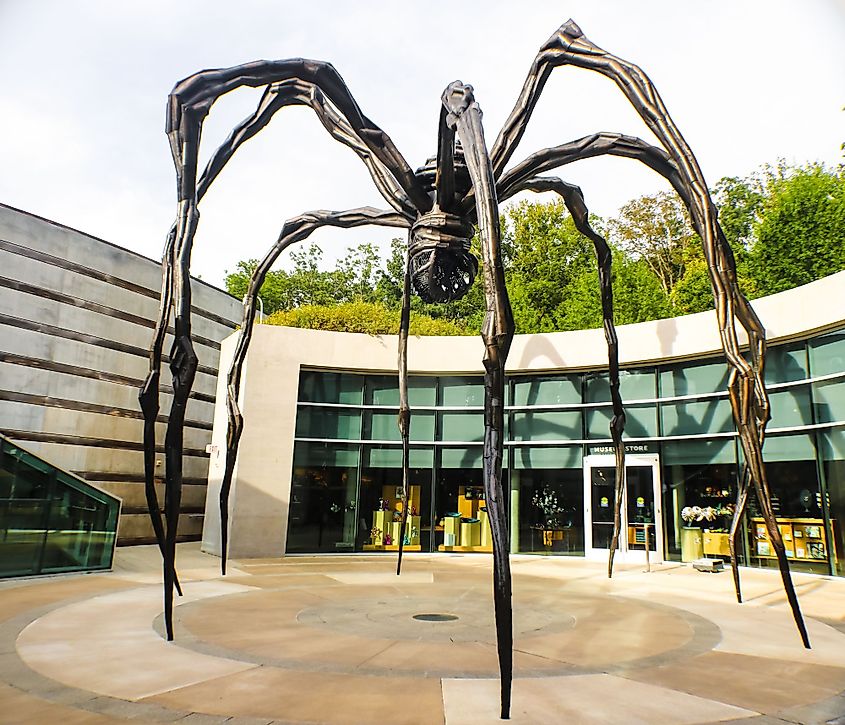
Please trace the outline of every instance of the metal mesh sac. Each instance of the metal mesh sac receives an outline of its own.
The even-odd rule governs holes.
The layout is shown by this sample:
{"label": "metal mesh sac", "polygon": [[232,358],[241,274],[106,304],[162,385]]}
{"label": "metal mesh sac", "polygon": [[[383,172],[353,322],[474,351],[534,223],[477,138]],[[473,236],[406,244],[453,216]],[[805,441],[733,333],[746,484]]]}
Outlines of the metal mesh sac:
{"label": "metal mesh sac", "polygon": [[459,299],[464,296],[473,283],[478,271],[478,260],[469,250],[474,227],[458,216],[436,210],[420,217],[412,229],[410,247],[410,271],[413,289],[424,302],[447,302]]}

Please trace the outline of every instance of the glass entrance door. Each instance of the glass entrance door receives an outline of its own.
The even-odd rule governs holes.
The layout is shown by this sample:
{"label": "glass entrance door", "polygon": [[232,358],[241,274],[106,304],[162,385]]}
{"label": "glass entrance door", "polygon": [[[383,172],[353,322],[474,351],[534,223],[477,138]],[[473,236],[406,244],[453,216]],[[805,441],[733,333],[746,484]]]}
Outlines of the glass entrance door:
{"label": "glass entrance door", "polygon": [[[620,531],[617,552],[618,559],[624,561],[645,561],[647,549],[650,562],[663,561],[663,539],[660,494],[659,460],[657,455],[640,455],[628,454],[626,458],[627,489],[623,497]],[[606,558],[612,541],[615,488],[615,460],[613,456],[593,455],[584,457],[585,515],[585,555],[590,558]]]}

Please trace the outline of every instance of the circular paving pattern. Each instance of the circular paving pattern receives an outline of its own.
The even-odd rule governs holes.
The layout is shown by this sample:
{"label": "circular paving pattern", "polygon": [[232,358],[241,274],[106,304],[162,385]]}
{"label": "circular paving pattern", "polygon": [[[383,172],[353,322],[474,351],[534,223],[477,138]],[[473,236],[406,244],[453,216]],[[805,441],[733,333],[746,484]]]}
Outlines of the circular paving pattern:
{"label": "circular paving pattern", "polygon": [[[175,642],[167,643],[162,636],[161,589],[111,577],[78,579],[80,592],[89,584],[89,594],[23,613],[0,626],[0,645],[6,650],[4,670],[12,692],[35,694],[35,712],[21,721],[113,722],[117,720],[178,721],[195,713],[204,723],[293,722],[328,723],[496,723],[499,681],[488,557],[414,557],[397,580],[388,558],[339,559],[330,557],[241,564],[223,579],[212,569],[182,575],[186,595],[175,603]],[[778,717],[793,722],[826,722],[845,713],[845,635],[809,618],[813,651],[801,648],[772,573],[743,574],[750,604],[739,607],[731,601],[728,577],[702,577],[682,567],[647,573],[624,568],[609,582],[601,567],[585,562],[516,559],[514,569],[514,722],[629,723],[633,711],[641,723],[695,724]],[[807,579],[802,592],[811,596],[834,584],[845,602],[844,583]],[[24,713],[19,699],[10,706],[0,685],[0,706]]]}

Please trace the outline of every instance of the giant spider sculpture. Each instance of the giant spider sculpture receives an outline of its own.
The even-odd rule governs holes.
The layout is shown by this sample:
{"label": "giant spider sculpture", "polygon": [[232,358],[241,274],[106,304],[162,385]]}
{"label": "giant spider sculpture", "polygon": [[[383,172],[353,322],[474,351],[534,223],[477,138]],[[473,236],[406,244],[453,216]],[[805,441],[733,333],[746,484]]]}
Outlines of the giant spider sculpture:
{"label": "giant spider sculpture", "polygon": [[[766,340],[762,324],[737,285],[735,263],[697,161],[642,69],[597,47],[571,19],[555,32],[537,54],[511,114],[488,152],[473,88],[456,80],[442,94],[436,155],[415,173],[385,132],[364,115],[334,67],[326,62],[300,59],[255,62],[224,69],[200,71],[177,84],[169,97],[167,131],[177,172],[178,212],[165,245],[160,313],[150,353],[150,371],[139,397],[145,420],[144,435],[147,500],[164,561],[164,593],[167,639],[172,639],[173,589],[179,587],[175,569],[175,544],[180,505],[184,418],[198,362],[191,340],[191,289],[189,265],[198,219],[198,203],[238,147],[259,132],[283,106],[310,106],[331,136],[358,154],[390,209],[359,208],[342,211],[312,211],[286,221],[277,240],[252,276],[236,349],[227,380],[228,431],[225,470],[220,499],[223,574],[226,568],[228,499],[243,421],[238,406],[240,376],[251,336],[259,288],[279,253],[321,227],[389,226],[409,229],[398,354],[404,498],[398,567],[399,574],[407,512],[410,408],[407,393],[407,343],[411,291],[426,301],[447,302],[463,297],[478,273],[478,261],[470,252],[470,241],[477,227],[481,243],[483,280],[487,309],[483,327],[485,385],[483,478],[493,543],[494,600],[501,682],[501,716],[509,717],[512,670],[512,618],[507,513],[501,485],[505,368],[514,330],[500,249],[498,204],[520,191],[555,192],[563,199],[579,231],[594,242],[598,263],[613,415],[610,426],[617,468],[613,537],[609,552],[608,575],[612,574],[625,481],[623,434],[625,419],[620,395],[617,342],[613,321],[610,248],[591,227],[581,189],[558,178],[539,174],[579,160],[606,154],[636,159],[665,177],[680,196],[702,241],[711,282],[722,345],[730,371],[729,396],[744,458],[730,540],[737,601],[742,601],[736,558],[737,539],[749,489],[753,485],[779,564],[785,591],[804,645],[810,646],[772,507],[761,451],[770,408],[762,376]],[[596,71],[613,80],[661,143],[659,148],[634,137],[604,131],[536,153],[506,171],[552,69],[568,65]],[[218,97],[241,86],[265,87],[257,109],[231,132],[197,180],[199,144],[203,120]],[[169,360],[173,378],[173,398],[166,430],[164,523],[154,489],[155,422],[158,415],[162,351],[171,308],[175,316],[175,335]],[[744,329],[749,345],[748,359],[741,353],[737,322]]]}

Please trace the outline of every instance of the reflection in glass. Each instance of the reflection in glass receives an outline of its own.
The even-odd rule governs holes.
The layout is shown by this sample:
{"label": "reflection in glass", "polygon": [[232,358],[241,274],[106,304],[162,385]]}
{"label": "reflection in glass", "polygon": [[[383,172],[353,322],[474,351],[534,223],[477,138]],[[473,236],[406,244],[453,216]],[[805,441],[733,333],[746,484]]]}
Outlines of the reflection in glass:
{"label": "reflection in glass", "polygon": [[111,568],[120,503],[117,499],[74,476],[58,469],[17,446],[7,439],[0,437],[0,577],[101,569]]}
{"label": "reflection in glass", "polygon": [[325,443],[296,443],[295,448],[290,500],[287,545],[288,552],[349,552],[355,549],[357,524],[357,482],[358,452],[356,447],[343,446]]}
{"label": "reflection in glass", "polygon": [[518,551],[582,556],[584,552],[583,474],[581,468],[566,468],[558,470],[537,468],[539,469],[520,469],[513,472],[513,486],[518,487],[519,533]]}

